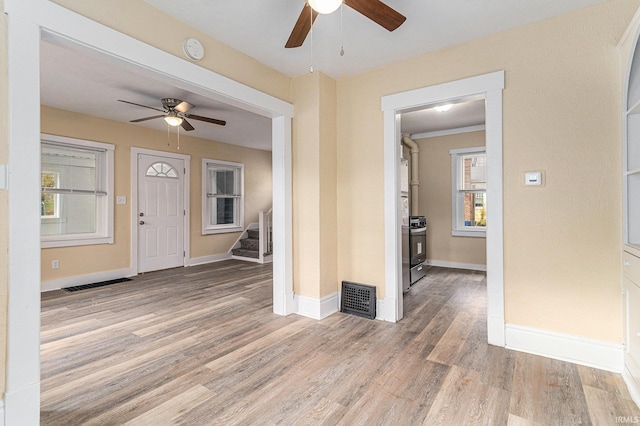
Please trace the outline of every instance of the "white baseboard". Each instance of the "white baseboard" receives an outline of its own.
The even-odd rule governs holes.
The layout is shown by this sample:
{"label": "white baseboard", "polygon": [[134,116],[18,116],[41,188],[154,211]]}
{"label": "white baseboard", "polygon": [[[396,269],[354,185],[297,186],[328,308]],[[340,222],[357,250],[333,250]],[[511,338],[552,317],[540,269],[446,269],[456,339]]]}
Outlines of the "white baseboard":
{"label": "white baseboard", "polygon": [[41,283],[41,292],[51,291],[69,287],[89,284],[117,279],[136,275],[129,269],[122,269],[118,270],[108,271],[70,277],[47,281]]}
{"label": "white baseboard", "polygon": [[1,418],[0,424],[9,426],[18,425],[36,425],[40,424],[40,382],[36,382],[17,391],[9,391],[5,394],[3,408],[3,414]]}
{"label": "white baseboard", "polygon": [[323,319],[339,311],[339,292],[334,293],[320,298],[315,298],[298,295],[294,295],[295,313],[303,316],[319,320]]}
{"label": "white baseboard", "polygon": [[220,254],[198,257],[192,258],[187,261],[185,266],[194,266],[204,264],[217,262],[231,259],[232,257],[231,253],[224,253]]}
{"label": "white baseboard", "polygon": [[618,344],[574,336],[521,326],[507,324],[505,328],[506,348],[511,349],[591,367],[618,373],[622,373],[624,365],[623,358],[623,344]]}
{"label": "white baseboard", "polygon": [[481,271],[487,271],[486,264],[476,264],[453,262],[437,260],[429,259],[426,262],[427,265],[441,267],[449,268],[470,270]]}
{"label": "white baseboard", "polygon": [[385,321],[384,308],[384,299],[377,299],[376,304],[376,319],[379,320]]}
{"label": "white baseboard", "polygon": [[636,404],[636,405],[640,407],[640,385],[636,382],[628,368],[625,364],[625,367],[622,373],[622,376],[627,386],[627,388],[632,399]]}

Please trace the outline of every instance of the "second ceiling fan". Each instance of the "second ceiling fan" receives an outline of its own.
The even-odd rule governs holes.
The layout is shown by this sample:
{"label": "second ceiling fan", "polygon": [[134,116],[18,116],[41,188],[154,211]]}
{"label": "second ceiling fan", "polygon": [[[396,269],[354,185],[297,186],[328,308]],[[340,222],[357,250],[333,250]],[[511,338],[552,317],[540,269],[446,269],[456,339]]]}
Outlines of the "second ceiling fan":
{"label": "second ceiling fan", "polygon": [[[350,7],[375,22],[389,31],[393,31],[399,27],[406,20],[405,16],[378,0],[342,0],[342,4]],[[305,4],[286,44],[284,48],[293,48],[302,46],[318,14],[318,12],[305,0]]]}
{"label": "second ceiling fan", "polygon": [[196,107],[195,106],[179,99],[171,98],[163,98],[161,101],[162,105],[162,109],[155,107],[140,104],[124,100],[117,101],[129,104],[154,110],[162,113],[161,115],[157,115],[131,120],[130,122],[135,123],[163,117],[169,126],[181,126],[184,130],[189,131],[194,130],[194,127],[186,120],[187,118],[219,125],[225,126],[227,121],[191,114],[188,111]]}

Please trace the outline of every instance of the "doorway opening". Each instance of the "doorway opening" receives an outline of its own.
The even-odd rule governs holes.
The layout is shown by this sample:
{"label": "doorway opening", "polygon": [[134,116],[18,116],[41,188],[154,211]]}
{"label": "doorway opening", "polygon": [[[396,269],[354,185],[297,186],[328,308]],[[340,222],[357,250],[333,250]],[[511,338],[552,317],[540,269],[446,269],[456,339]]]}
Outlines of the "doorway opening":
{"label": "doorway opening", "polygon": [[40,98],[39,94],[40,40],[61,44],[71,44],[91,55],[100,55],[125,67],[133,67],[167,83],[254,112],[271,120],[273,187],[273,240],[274,250],[273,311],[283,316],[293,311],[291,220],[291,129],[292,105],[195,65],[74,13],[50,1],[38,0],[37,5],[16,1],[4,2],[8,18],[9,129],[9,157],[11,161],[11,189],[9,193],[9,278],[6,388],[4,409],[6,423],[38,423],[40,382],[40,268],[33,266],[40,262],[39,208],[40,156]]}
{"label": "doorway opening", "polygon": [[498,346],[505,346],[504,323],[503,231],[502,194],[502,91],[504,87],[504,71],[492,73],[386,96],[382,98],[382,110],[384,114],[385,208],[385,296],[384,304],[385,320],[395,322],[403,318],[403,303],[401,261],[402,251],[400,217],[401,213],[398,201],[400,197],[400,182],[399,167],[400,161],[401,113],[423,109],[427,106],[467,97],[479,97],[485,99],[486,122],[487,190],[487,216],[492,217],[486,231],[487,245],[487,326],[488,342]]}

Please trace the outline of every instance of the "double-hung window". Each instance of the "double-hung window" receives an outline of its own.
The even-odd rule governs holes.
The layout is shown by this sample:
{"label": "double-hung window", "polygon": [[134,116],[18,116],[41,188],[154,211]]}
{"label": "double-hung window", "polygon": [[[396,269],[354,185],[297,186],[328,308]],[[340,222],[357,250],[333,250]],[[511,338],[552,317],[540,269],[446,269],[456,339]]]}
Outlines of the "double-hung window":
{"label": "double-hung window", "polygon": [[486,156],[485,147],[477,147],[473,148],[454,149],[450,151],[452,164],[452,236],[486,237],[486,231]]}
{"label": "double-hung window", "polygon": [[244,226],[244,165],[240,163],[229,162],[209,159],[203,159],[202,166],[202,186],[203,190],[202,211],[202,234],[208,234],[243,231]]}
{"label": "double-hung window", "polygon": [[41,142],[41,244],[42,248],[98,244],[113,244],[113,168],[114,146],[109,144],[43,134]]}

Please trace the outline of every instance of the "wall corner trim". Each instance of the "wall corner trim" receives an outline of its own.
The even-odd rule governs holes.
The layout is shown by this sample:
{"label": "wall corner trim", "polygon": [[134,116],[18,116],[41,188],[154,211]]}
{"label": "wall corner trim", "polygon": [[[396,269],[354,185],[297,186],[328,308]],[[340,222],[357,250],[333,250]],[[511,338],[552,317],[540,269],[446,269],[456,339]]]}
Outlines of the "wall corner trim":
{"label": "wall corner trim", "polygon": [[624,352],[623,345],[614,343],[591,339],[522,326],[507,324],[505,328],[506,340],[506,348],[514,350],[569,362],[618,373],[622,373],[624,368],[623,357]]}
{"label": "wall corner trim", "polygon": [[338,292],[336,292],[321,298],[316,298],[298,295],[294,295],[295,310],[294,312],[300,315],[317,320],[323,319],[339,311],[339,302],[340,298]]}

